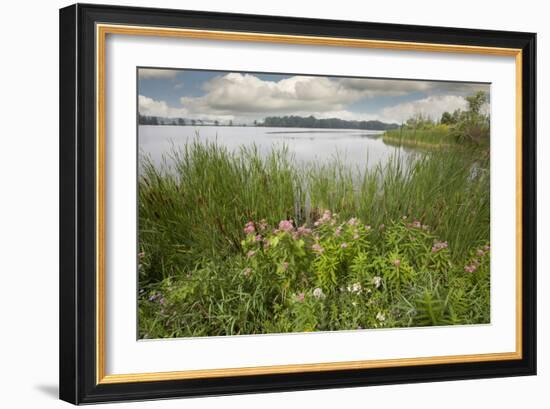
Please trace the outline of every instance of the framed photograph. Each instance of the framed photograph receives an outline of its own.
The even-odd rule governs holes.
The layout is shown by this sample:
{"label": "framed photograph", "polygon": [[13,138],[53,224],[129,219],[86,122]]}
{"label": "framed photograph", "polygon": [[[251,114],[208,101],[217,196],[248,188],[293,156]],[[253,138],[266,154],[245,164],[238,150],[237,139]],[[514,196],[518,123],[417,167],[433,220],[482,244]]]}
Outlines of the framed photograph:
{"label": "framed photograph", "polygon": [[327,388],[536,374],[536,307],[535,76],[536,34],[528,33],[93,5],[74,5],[60,10],[60,398],[74,404],[114,401]]}

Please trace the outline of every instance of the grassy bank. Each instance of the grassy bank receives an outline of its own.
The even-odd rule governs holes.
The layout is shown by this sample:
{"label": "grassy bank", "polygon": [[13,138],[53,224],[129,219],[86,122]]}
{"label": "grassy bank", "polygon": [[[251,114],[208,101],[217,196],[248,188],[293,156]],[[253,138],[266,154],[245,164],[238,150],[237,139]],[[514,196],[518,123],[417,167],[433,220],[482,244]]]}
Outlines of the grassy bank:
{"label": "grassy bank", "polygon": [[348,168],[344,160],[321,164],[299,165],[284,148],[263,158],[254,147],[244,147],[237,153],[231,153],[221,146],[196,142],[173,154],[175,166],[171,173],[159,170],[145,160],[139,182],[140,314],[140,337],[159,337],[258,333],[487,322],[489,315],[488,243],[489,239],[489,178],[486,163],[470,154],[443,149],[415,157],[405,163],[397,156],[387,163],[372,170]]}
{"label": "grassy bank", "polygon": [[429,129],[412,129],[405,127],[401,127],[397,129],[385,131],[383,137],[383,141],[388,144],[400,146],[402,145],[407,146],[423,148],[446,148],[456,146],[457,142],[456,137],[452,135],[449,127],[445,125],[436,125]]}

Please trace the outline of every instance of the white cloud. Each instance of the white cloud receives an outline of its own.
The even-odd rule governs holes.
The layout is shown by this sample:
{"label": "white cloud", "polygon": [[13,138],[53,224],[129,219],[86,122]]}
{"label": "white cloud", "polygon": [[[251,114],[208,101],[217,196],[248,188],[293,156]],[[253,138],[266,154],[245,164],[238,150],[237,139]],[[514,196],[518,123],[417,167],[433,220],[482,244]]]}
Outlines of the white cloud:
{"label": "white cloud", "polygon": [[352,102],[358,98],[338,86],[332,81],[325,77],[292,77],[275,82],[271,81],[264,81],[253,75],[247,74],[230,73],[223,76],[214,78],[206,83],[204,87],[206,94],[199,97],[181,97],[181,103],[192,112],[231,114],[238,113],[242,115],[258,113],[270,113],[277,114],[301,111],[323,111],[343,108],[344,104]]}
{"label": "white cloud", "polygon": [[138,98],[139,112],[142,115],[149,116],[172,117],[183,117],[187,115],[187,111],[183,108],[175,108],[171,107],[164,101],[155,100],[151,98],[141,95],[140,94]]}
{"label": "white cloud", "polygon": [[170,69],[156,69],[140,68],[138,72],[139,74],[139,79],[149,79],[153,78],[168,79],[174,79],[178,72],[178,70]]}
{"label": "white cloud", "polygon": [[303,76],[295,76],[277,81],[265,81],[251,74],[231,73],[216,77],[204,83],[205,95],[197,97],[183,97],[179,100],[191,112],[249,115],[262,113],[275,114],[298,114],[298,112],[320,112],[341,111],[349,104],[364,98],[370,98],[383,95],[392,96],[404,95],[414,91],[424,91],[430,87],[428,82],[389,80],[336,78]]}
{"label": "white cloud", "polygon": [[444,112],[452,112],[457,109],[467,110],[467,102],[464,97],[455,95],[436,95],[410,102],[402,103],[382,109],[380,115],[380,120],[388,122],[395,122],[400,123],[417,114],[422,114],[430,117],[435,120],[439,119]]}
{"label": "white cloud", "polygon": [[190,113],[186,108],[177,108],[169,106],[166,101],[156,100],[139,94],[138,101],[138,108],[139,114],[146,116],[156,116],[168,118],[181,118],[192,119],[215,120],[227,121],[236,119],[235,115],[225,115],[201,113]]}
{"label": "white cloud", "polygon": [[[480,90],[489,91],[489,85],[484,84],[453,83],[425,81],[321,77],[311,76],[295,76],[275,81],[262,80],[258,76],[244,73],[227,73],[208,80],[202,86],[204,94],[199,96],[184,96],[180,98],[181,107],[175,108],[162,101],[140,96],[140,113],[147,115],[204,119],[235,120],[239,122],[249,122],[262,119],[267,116],[288,115],[308,116],[312,115],[318,118],[328,118],[332,117],[350,120],[366,120],[377,119],[387,122],[401,122],[420,112],[437,120],[443,112],[467,108],[465,96]],[[382,96],[393,98],[414,93],[419,92],[428,96],[415,101],[402,103],[367,113],[353,112],[349,110],[350,104],[367,98],[372,99]],[[164,75],[168,72],[175,75],[175,70],[146,70],[146,76],[155,76]]]}

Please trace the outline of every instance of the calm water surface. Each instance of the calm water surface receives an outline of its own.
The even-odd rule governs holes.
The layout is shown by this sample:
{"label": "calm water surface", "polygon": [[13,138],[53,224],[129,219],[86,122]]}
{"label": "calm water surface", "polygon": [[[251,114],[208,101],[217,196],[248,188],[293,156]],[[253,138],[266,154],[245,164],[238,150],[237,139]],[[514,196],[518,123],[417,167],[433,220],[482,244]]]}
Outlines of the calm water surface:
{"label": "calm water surface", "polygon": [[156,166],[161,166],[164,156],[168,165],[170,164],[169,154],[173,146],[181,147],[197,138],[202,141],[216,142],[232,151],[238,150],[240,146],[255,144],[262,155],[268,155],[273,148],[286,146],[299,162],[324,162],[338,157],[350,165],[362,169],[366,166],[372,168],[379,164],[385,164],[392,156],[399,154],[400,159],[406,159],[411,153],[399,147],[387,145],[382,141],[382,131],[339,129],[278,128],[259,127],[221,126],[164,126],[143,125],[139,127],[139,145],[140,153],[149,156]]}

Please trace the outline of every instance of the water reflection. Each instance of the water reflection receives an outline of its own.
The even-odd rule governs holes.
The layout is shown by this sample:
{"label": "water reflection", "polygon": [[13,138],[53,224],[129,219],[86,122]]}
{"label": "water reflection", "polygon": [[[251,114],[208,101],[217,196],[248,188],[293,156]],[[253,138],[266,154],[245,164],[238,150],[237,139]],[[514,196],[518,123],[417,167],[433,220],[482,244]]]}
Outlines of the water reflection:
{"label": "water reflection", "polygon": [[[404,161],[412,153],[400,147],[387,145],[382,140],[383,131],[376,131],[340,129],[312,129],[222,126],[163,126],[141,125],[139,129],[139,148],[141,153],[149,156],[153,163],[159,167],[163,161],[163,157],[167,157],[173,146],[180,147],[195,139],[218,143],[226,147],[231,151],[236,151],[243,145],[256,145],[260,154],[267,155],[274,148],[281,148],[285,145],[298,162],[313,162],[322,163],[337,158],[345,158],[345,163],[354,168],[373,168],[379,164],[383,165],[389,161],[391,157],[398,153]],[[166,158],[169,166],[170,159]]]}

